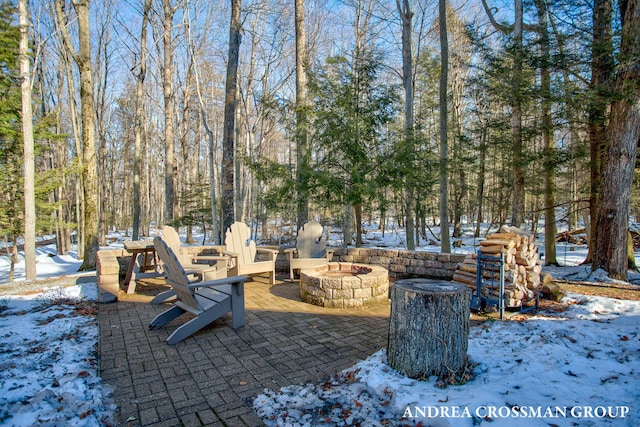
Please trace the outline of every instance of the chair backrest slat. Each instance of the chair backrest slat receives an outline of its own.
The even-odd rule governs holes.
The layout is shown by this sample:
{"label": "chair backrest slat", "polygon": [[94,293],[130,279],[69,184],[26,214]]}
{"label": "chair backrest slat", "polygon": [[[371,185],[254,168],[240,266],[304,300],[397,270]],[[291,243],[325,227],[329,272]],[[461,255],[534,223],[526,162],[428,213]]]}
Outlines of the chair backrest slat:
{"label": "chair backrest slat", "polygon": [[246,224],[239,222],[234,222],[225,233],[225,244],[228,251],[236,253],[239,255],[238,262],[242,265],[253,263],[256,259],[257,248],[255,242],[251,239],[250,230]]}
{"label": "chair backrest slat", "polygon": [[154,237],[154,246],[157,253],[163,263],[167,281],[175,291],[178,299],[198,312],[200,312],[201,308],[194,296],[192,291],[189,287],[189,281],[184,269],[172,249],[167,245],[163,239],[159,237]]}
{"label": "chair backrest slat", "polygon": [[323,238],[324,228],[319,222],[308,222],[302,226],[298,233],[296,240],[296,247],[299,258],[322,258],[326,256],[326,242]]}
{"label": "chair backrest slat", "polygon": [[165,225],[162,229],[162,237],[165,242],[169,248],[173,251],[176,256],[181,264],[186,265],[190,264],[191,261],[186,253],[182,251],[181,242],[179,236],[179,234],[176,229],[170,226]]}

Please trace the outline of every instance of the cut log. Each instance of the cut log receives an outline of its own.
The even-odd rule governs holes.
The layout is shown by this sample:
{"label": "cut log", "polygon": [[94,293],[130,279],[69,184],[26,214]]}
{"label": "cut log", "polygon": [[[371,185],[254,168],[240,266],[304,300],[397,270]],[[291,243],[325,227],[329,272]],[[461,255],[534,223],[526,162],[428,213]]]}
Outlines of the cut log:
{"label": "cut log", "polygon": [[506,250],[503,246],[498,244],[499,245],[481,245],[480,249],[482,253],[487,254],[499,254]]}
{"label": "cut log", "polygon": [[476,283],[476,279],[477,278],[468,276],[458,273],[454,273],[453,278],[454,281],[467,285],[469,285],[471,289],[475,289]]}
{"label": "cut log", "polygon": [[515,233],[493,233],[495,234],[491,234],[486,237],[487,240],[498,240],[502,239],[513,240],[517,243],[520,243],[521,237],[521,236]]}
{"label": "cut log", "polygon": [[477,271],[477,264],[463,264],[465,263],[458,265],[458,270],[460,270],[464,272],[471,273],[475,274]]}
{"label": "cut log", "polygon": [[397,281],[391,290],[391,310],[387,356],[389,366],[411,378],[427,378],[433,375],[446,377],[459,374],[465,369],[467,357],[470,308],[470,292],[465,286],[452,282],[423,279],[407,279]]}
{"label": "cut log", "polygon": [[502,233],[512,233],[520,235],[522,237],[527,237],[528,241],[533,239],[530,239],[531,235],[531,233],[514,226],[503,225],[500,229],[501,234]]}
{"label": "cut log", "polygon": [[481,241],[480,244],[482,246],[489,246],[500,245],[504,247],[509,248],[516,247],[516,241],[512,239],[486,239],[488,240]]}

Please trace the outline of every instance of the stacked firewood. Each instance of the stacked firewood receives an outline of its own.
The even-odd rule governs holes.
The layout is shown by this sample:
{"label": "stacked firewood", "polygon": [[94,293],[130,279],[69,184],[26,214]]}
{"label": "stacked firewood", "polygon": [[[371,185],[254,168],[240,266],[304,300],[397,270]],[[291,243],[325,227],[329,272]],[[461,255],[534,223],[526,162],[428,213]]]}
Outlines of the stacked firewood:
{"label": "stacked firewood", "polygon": [[[541,287],[540,275],[542,268],[542,263],[533,236],[515,227],[503,226],[498,233],[488,235],[486,239],[480,243],[479,249],[482,254],[497,257],[504,253],[505,289],[505,303],[508,308],[520,307],[527,301],[535,297],[535,293],[539,291]],[[477,254],[469,254],[462,263],[460,263],[454,273],[453,280],[464,284],[476,293],[477,267]],[[483,273],[483,284],[481,293],[483,297],[497,299],[499,294],[499,269],[485,266]]]}

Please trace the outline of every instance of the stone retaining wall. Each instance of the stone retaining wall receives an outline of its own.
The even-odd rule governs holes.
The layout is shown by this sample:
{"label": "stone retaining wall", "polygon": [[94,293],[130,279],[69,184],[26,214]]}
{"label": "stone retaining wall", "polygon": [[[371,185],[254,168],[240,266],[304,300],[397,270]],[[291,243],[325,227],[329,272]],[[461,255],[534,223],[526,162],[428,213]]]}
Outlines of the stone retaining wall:
{"label": "stone retaining wall", "polygon": [[451,280],[458,263],[464,260],[466,254],[446,254],[440,253],[402,250],[366,248],[336,248],[334,253],[332,261],[343,262],[350,262],[383,266],[389,271],[389,277],[394,280],[409,278],[423,277],[437,279]]}
{"label": "stone retaining wall", "polygon": [[[394,280],[423,277],[437,279],[452,280],[454,272],[458,264],[464,260],[466,254],[447,254],[431,252],[371,248],[332,248],[334,252],[332,262],[348,262],[381,266],[388,270],[390,279]],[[288,260],[281,249],[276,261],[276,269],[280,272],[288,272]]]}

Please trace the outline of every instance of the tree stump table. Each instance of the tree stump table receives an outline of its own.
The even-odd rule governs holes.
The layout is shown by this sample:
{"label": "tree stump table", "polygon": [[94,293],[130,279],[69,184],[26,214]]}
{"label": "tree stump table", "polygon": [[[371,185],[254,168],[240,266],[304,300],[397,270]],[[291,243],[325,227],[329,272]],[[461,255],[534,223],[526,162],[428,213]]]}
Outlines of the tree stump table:
{"label": "tree stump table", "polygon": [[408,279],[396,281],[391,291],[391,313],[387,357],[390,366],[411,378],[427,378],[433,375],[444,377],[458,374],[465,370],[468,345],[470,306],[469,290],[463,285],[448,281],[425,279]]}

